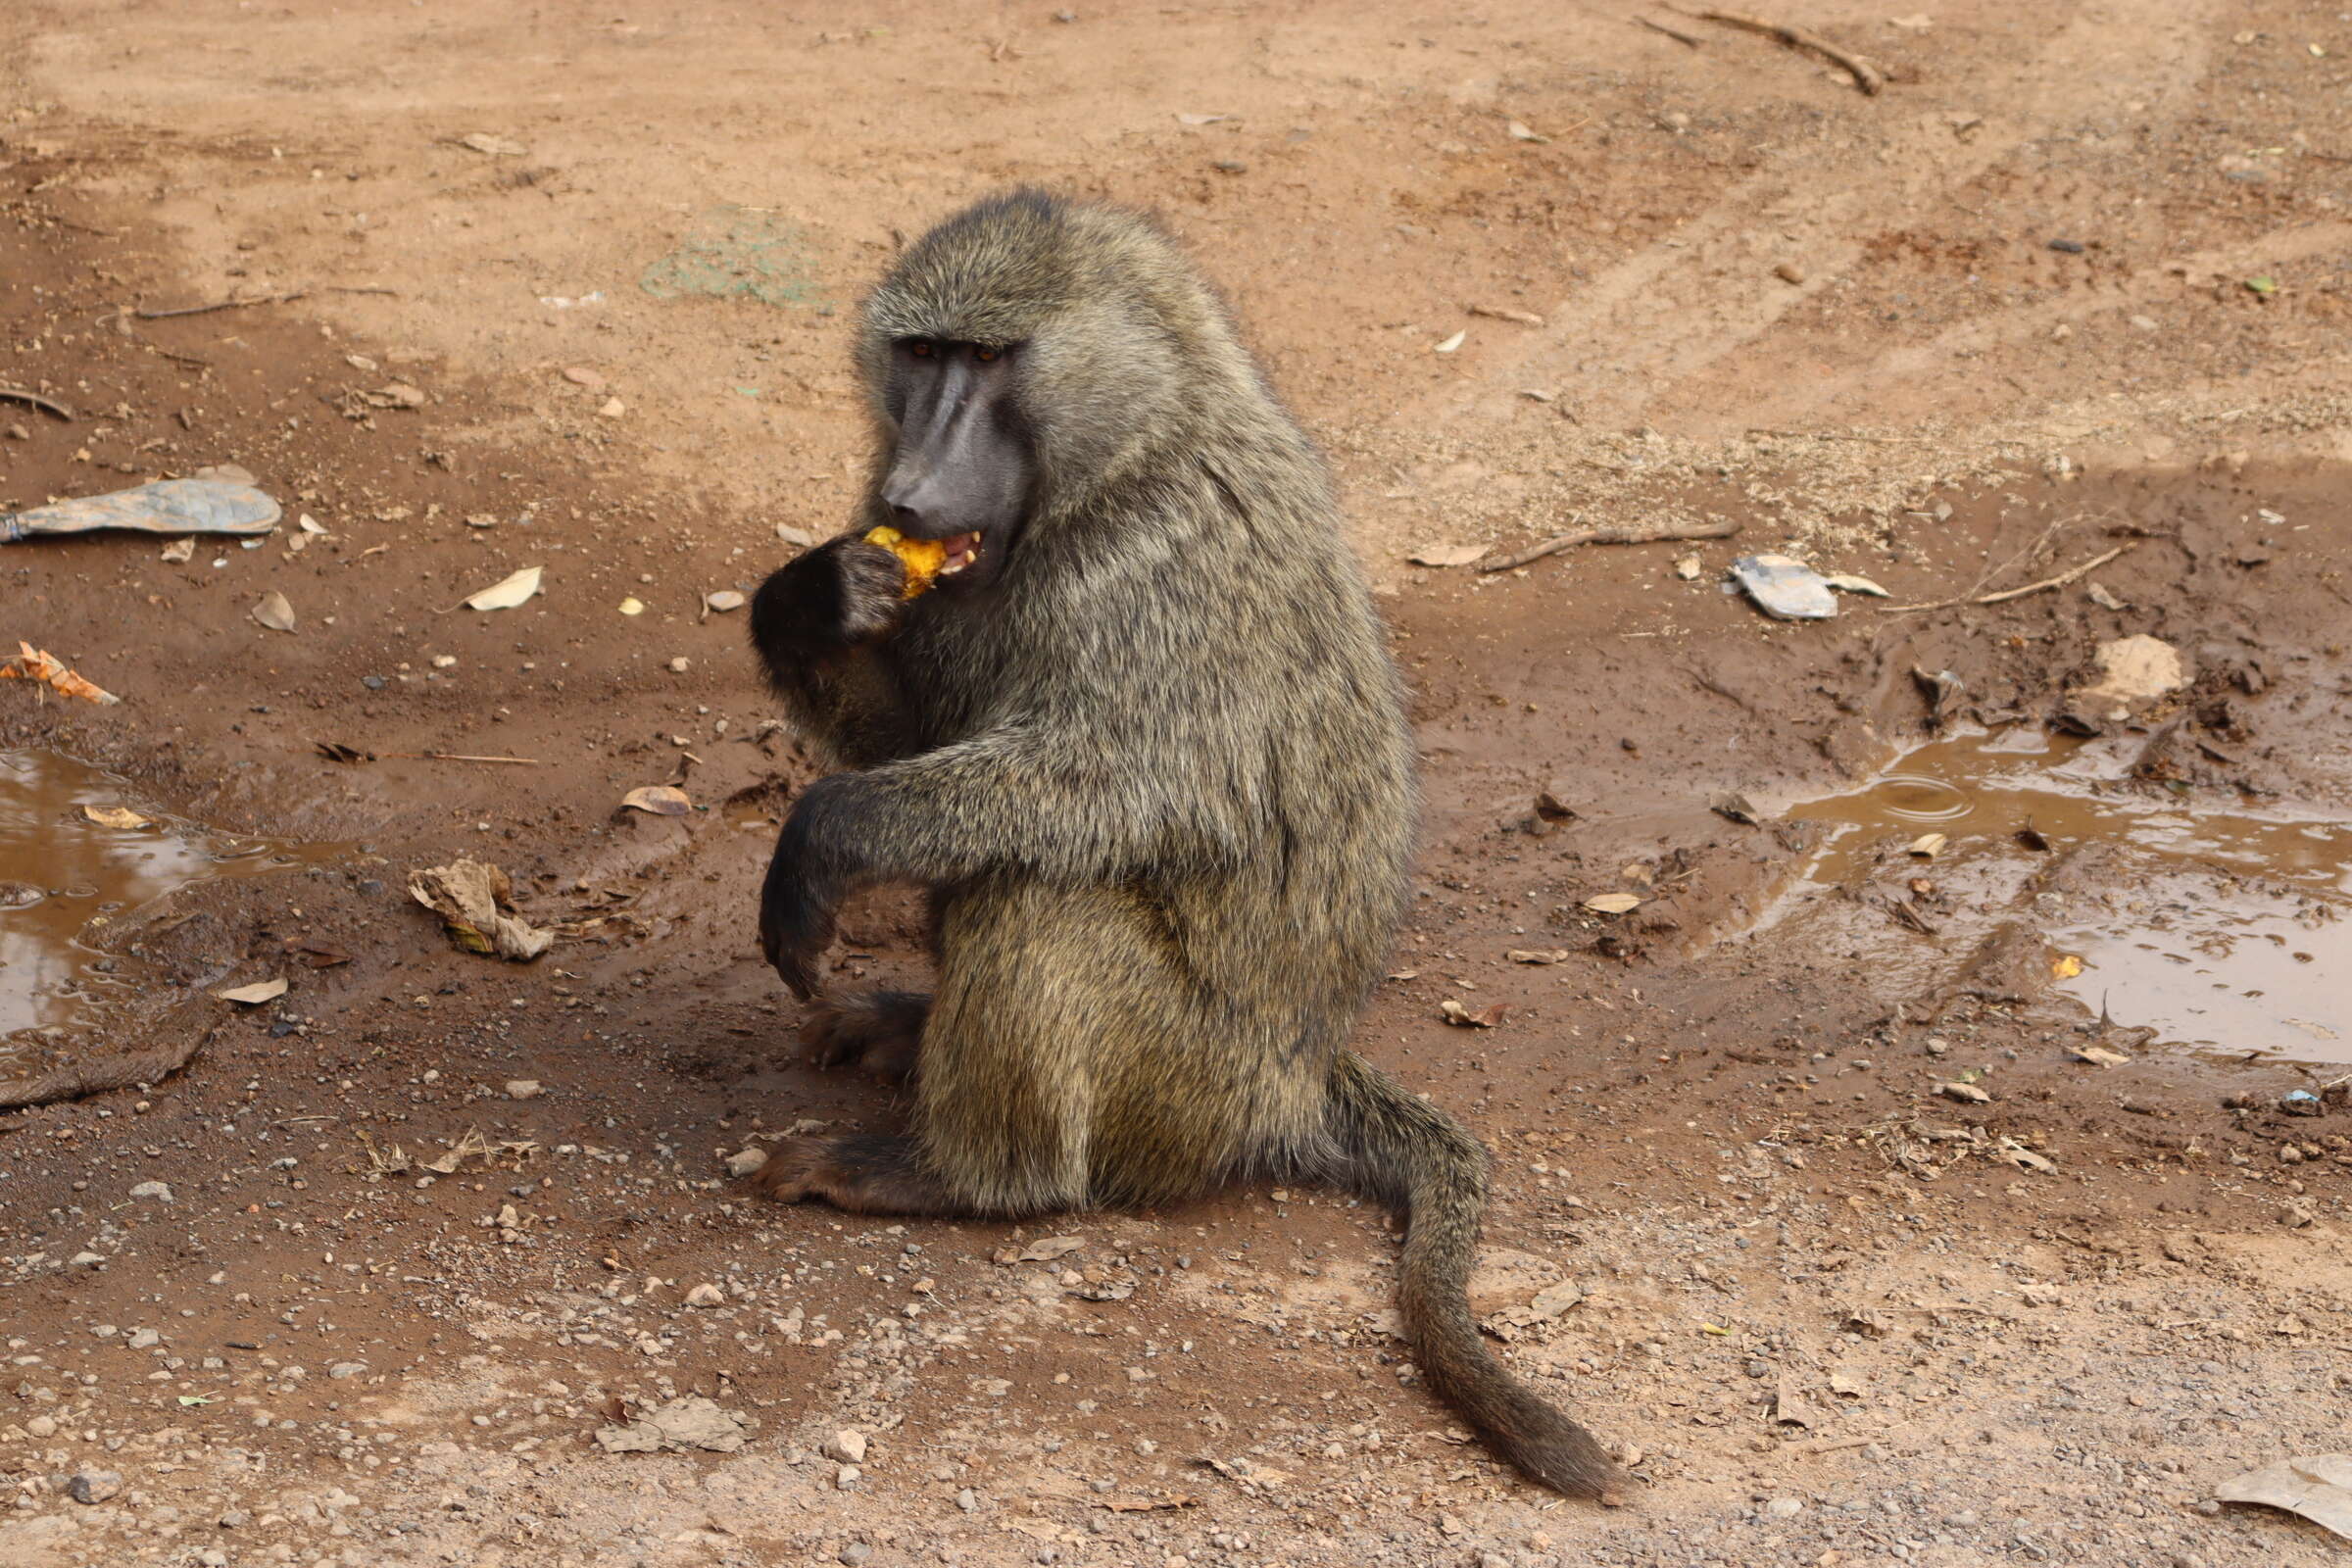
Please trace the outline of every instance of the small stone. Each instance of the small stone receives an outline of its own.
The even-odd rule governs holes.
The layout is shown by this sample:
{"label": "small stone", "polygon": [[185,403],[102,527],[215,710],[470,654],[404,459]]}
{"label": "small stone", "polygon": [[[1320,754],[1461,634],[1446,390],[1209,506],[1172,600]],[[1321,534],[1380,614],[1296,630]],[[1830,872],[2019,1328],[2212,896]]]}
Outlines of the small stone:
{"label": "small stone", "polygon": [[244,1510],[232,1508],[220,1515],[217,1522],[220,1529],[235,1529],[243,1527],[250,1522],[252,1516]]}
{"label": "small stone", "polygon": [[133,1332],[126,1342],[127,1348],[137,1349],[153,1348],[161,1344],[162,1338],[159,1332],[152,1329],[143,1328]]}
{"label": "small stone", "polygon": [[600,417],[611,419],[622,416],[626,411],[623,401],[616,396],[606,400],[599,408],[597,412]]}
{"label": "small stone", "polygon": [[69,1481],[67,1491],[72,1499],[81,1504],[94,1504],[110,1500],[122,1491],[122,1478],[118,1472],[84,1469],[75,1473]]}
{"label": "small stone", "polygon": [[30,437],[30,429],[21,422],[11,422],[6,428],[6,434],[9,439],[20,441],[28,441]]}
{"label": "small stone", "polygon": [[1774,275],[1783,281],[1793,286],[1800,286],[1806,281],[1806,276],[1802,270],[1789,263],[1780,263],[1774,269]]}
{"label": "small stone", "polygon": [[537,1098],[544,1092],[540,1081],[527,1079],[509,1080],[504,1087],[504,1092],[511,1101],[525,1101]]}
{"label": "small stone", "polygon": [[855,1429],[843,1429],[836,1433],[823,1444],[823,1453],[844,1465],[861,1465],[866,1455],[867,1440],[862,1433]]}
{"label": "small stone", "polygon": [[588,367],[572,366],[564,368],[562,373],[565,380],[589,390],[603,390],[607,384],[605,377]]}
{"label": "small stone", "polygon": [[368,1369],[367,1363],[358,1361],[345,1361],[334,1363],[329,1370],[330,1379],[346,1380],[365,1373]]}
{"label": "small stone", "polygon": [[129,1191],[129,1197],[136,1199],[152,1199],[167,1202],[173,1201],[173,1195],[170,1185],[161,1181],[146,1181],[133,1186]]}
{"label": "small stone", "polygon": [[1248,163],[1236,160],[1219,160],[1213,162],[1211,167],[1220,172],[1237,175],[1248,172]]}
{"label": "small stone", "polygon": [[861,1477],[861,1470],[857,1465],[843,1464],[838,1469],[835,1480],[838,1491],[855,1491]]}
{"label": "small stone", "polygon": [[872,1556],[872,1546],[863,1543],[852,1543],[841,1547],[837,1554],[837,1560],[843,1564],[856,1566],[867,1562]]}
{"label": "small stone", "polygon": [[956,1498],[956,1507],[968,1513],[976,1510],[978,1506],[978,1498],[973,1489],[966,1488],[959,1491]]}
{"label": "small stone", "polygon": [[726,1156],[724,1163],[729,1175],[738,1178],[747,1176],[762,1168],[768,1159],[767,1151],[753,1148],[739,1151]]}
{"label": "small stone", "polygon": [[706,1282],[695,1285],[686,1294],[685,1304],[691,1307],[704,1307],[721,1305],[724,1300],[724,1293],[717,1285]]}
{"label": "small stone", "polygon": [[29,1436],[38,1439],[44,1439],[54,1436],[58,1430],[59,1424],[55,1418],[47,1415],[37,1415],[25,1421],[25,1429]]}
{"label": "small stone", "polygon": [[2048,241],[2048,250],[2065,254],[2082,254],[2086,248],[2082,242],[2071,239],[2059,238]]}
{"label": "small stone", "polygon": [[1771,1500],[1765,1510],[1768,1515],[1775,1518],[1789,1518],[1801,1511],[1804,1505],[1801,1499],[1790,1497],[1779,1497]]}
{"label": "small stone", "polygon": [[681,656],[668,660],[667,668],[674,673],[685,673],[690,667],[690,661],[687,657]]}

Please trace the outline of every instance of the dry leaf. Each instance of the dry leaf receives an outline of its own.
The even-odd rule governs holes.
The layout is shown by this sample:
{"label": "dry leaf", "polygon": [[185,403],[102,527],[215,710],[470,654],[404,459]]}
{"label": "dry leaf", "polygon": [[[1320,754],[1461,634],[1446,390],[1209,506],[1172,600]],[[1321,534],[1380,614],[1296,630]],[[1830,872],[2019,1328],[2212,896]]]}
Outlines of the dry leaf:
{"label": "dry leaf", "polygon": [[1919,836],[1907,846],[1907,852],[1913,856],[1925,858],[1933,858],[1941,853],[1948,845],[1948,836],[1937,831]]}
{"label": "dry leaf", "polygon": [[2300,1514],[2339,1536],[2352,1540],[2352,1452],[2290,1457],[2226,1480],[2215,1489],[2214,1495],[2222,1501],[2260,1504]]}
{"label": "dry leaf", "polygon": [[522,157],[527,151],[524,145],[511,139],[483,132],[466,134],[461,140],[461,146],[487,156]]}
{"label": "dry leaf", "polygon": [[2042,1155],[2018,1144],[2014,1139],[2003,1137],[1993,1151],[1993,1157],[2020,1168],[2041,1173],[2050,1173],[2056,1170],[2055,1163]]}
{"label": "dry leaf", "polygon": [[81,808],[83,816],[89,821],[100,826],[115,829],[138,829],[150,825],[150,820],[134,810],[122,807],[96,807],[85,805]]}
{"label": "dry leaf", "polygon": [[506,872],[494,865],[462,858],[448,865],[412,870],[408,883],[413,898],[442,917],[453,939],[469,953],[494,954],[513,961],[527,961],[540,956],[554,943],[554,933],[534,927],[513,911],[513,889]]}
{"label": "dry leaf", "polygon": [[1506,131],[1513,140],[1538,144],[1547,143],[1550,138],[1537,132],[1521,122],[1511,121],[1506,123]]}
{"label": "dry leaf", "polygon": [[1826,575],[1823,580],[1833,588],[1847,592],[1879,597],[1889,597],[1887,590],[1869,578],[1851,574]]}
{"label": "dry leaf", "polygon": [[635,616],[641,614],[646,607],[641,601],[633,597],[626,597],[617,607],[619,612],[626,616]]}
{"label": "dry leaf", "polygon": [[1468,330],[1464,329],[1456,332],[1444,340],[1433,346],[1434,352],[1442,354],[1451,354],[1458,350],[1466,340]]}
{"label": "dry leaf", "polygon": [[1427,566],[1447,567],[1466,565],[1488,555],[1491,547],[1481,544],[1431,544],[1417,548],[1406,557],[1411,563]]}
{"label": "dry leaf", "polygon": [[214,993],[218,999],[247,1005],[254,1005],[273,1000],[285,994],[290,987],[285,979],[279,978]]}
{"label": "dry leaf", "polygon": [[192,535],[166,545],[161,552],[160,561],[164,564],[185,564],[191,561],[195,549],[196,541]]}
{"label": "dry leaf", "polygon": [[1054,1236],[1041,1239],[1018,1249],[1008,1248],[999,1249],[993,1255],[994,1261],[1003,1264],[1049,1261],[1080,1249],[1085,1245],[1083,1238],[1072,1236]]}
{"label": "dry leaf", "polygon": [[2073,1054],[2077,1059],[2086,1063],[2103,1066],[2115,1066],[2129,1064],[2132,1058],[2122,1054],[2099,1046],[2083,1046],[2076,1049]]}
{"label": "dry leaf", "polygon": [[1197,126],[1211,124],[1230,121],[1235,117],[1225,114],[1179,113],[1177,117],[1182,124]]}
{"label": "dry leaf", "polygon": [[1440,1011],[1446,1022],[1458,1027],[1491,1028],[1497,1026],[1508,1014],[1510,1008],[1505,1004],[1494,1004],[1482,1009],[1472,1010],[1456,1000],[1448,998],[1440,1003]]}
{"label": "dry leaf", "polygon": [[672,785],[641,787],[628,792],[621,803],[623,807],[651,814],[673,817],[688,814],[692,808],[692,802],[685,792]]}
{"label": "dry leaf", "polygon": [[543,567],[529,566],[518,570],[497,583],[468,597],[464,603],[466,607],[478,611],[494,611],[517,608],[540,592],[543,573]]}
{"label": "dry leaf", "polygon": [[1584,907],[1592,912],[1606,914],[1624,914],[1640,906],[1643,901],[1637,895],[1631,893],[1613,892],[1594,896],[1584,901]]}
{"label": "dry leaf", "polygon": [[1988,1103],[1992,1098],[1988,1093],[1973,1085],[1956,1082],[1939,1082],[1935,1086],[1936,1092],[1949,1099],[1968,1103]]}
{"label": "dry leaf", "polygon": [[76,697],[102,705],[119,704],[121,698],[98,687],[71,669],[54,656],[20,640],[20,654],[0,661],[0,678],[22,678],[43,682],[64,695]]}
{"label": "dry leaf", "polygon": [[296,628],[295,614],[290,603],[284,594],[272,590],[257,601],[250,611],[252,618],[267,628],[291,634]]}

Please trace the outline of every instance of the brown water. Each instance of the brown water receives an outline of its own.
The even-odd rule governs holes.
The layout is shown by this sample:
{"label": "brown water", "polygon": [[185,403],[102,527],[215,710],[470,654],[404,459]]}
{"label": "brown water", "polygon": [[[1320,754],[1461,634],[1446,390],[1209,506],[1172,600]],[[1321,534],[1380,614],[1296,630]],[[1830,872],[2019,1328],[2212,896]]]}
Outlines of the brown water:
{"label": "brown water", "polygon": [[[1902,757],[1892,769],[1854,793],[1794,806],[1787,814],[1828,826],[1795,897],[1869,880],[1925,878],[1941,888],[1946,906],[1982,903],[1981,912],[2027,914],[2062,956],[2082,960],[2078,975],[2059,968],[2056,985],[2122,1025],[2153,1027],[2161,1039],[2227,1051],[2264,1052],[2309,1059],[2352,1060],[2352,823],[2285,810],[2218,809],[2128,779],[2115,751],[2021,728],[1937,741]],[[2034,873],[2092,844],[2111,846],[2110,858],[2089,874],[2035,880]],[[1944,833],[1949,842],[1933,860],[1910,856],[1905,847],[1926,833]],[[1938,936],[1903,933],[1905,944],[1936,944]]]}
{"label": "brown water", "polygon": [[[35,1042],[24,1033],[101,1022],[122,1004],[136,999],[148,980],[135,959],[106,956],[95,943],[109,923],[130,919],[176,891],[213,879],[258,875],[327,859],[344,852],[340,846],[302,845],[218,833],[146,808],[132,785],[53,752],[0,750],[0,1078],[7,1075],[11,1058]],[[149,821],[142,827],[108,827],[89,820],[82,808],[128,808]]]}

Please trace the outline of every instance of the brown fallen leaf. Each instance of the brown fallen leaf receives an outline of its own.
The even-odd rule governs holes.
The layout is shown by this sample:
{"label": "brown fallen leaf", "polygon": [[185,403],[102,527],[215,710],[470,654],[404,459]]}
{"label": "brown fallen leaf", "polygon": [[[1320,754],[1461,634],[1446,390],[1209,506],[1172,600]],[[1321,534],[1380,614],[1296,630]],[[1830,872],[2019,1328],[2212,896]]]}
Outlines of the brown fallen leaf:
{"label": "brown fallen leaf", "polygon": [[409,876],[411,897],[442,917],[454,942],[467,951],[522,962],[537,958],[554,943],[554,933],[531,925],[514,911],[512,884],[504,870],[494,865],[462,858],[448,865],[416,869]]}
{"label": "brown fallen leaf", "polygon": [[214,993],[218,999],[245,1005],[256,1005],[275,999],[285,994],[290,987],[283,977]]}
{"label": "brown fallen leaf", "polygon": [[282,592],[272,591],[264,595],[255,603],[250,612],[251,618],[267,628],[287,633],[296,631],[296,616],[290,602]]}
{"label": "brown fallen leaf", "polygon": [[1439,543],[1422,546],[1412,551],[1406,559],[1413,564],[1435,567],[1451,567],[1465,565],[1481,559],[1490,553],[1490,547],[1483,544],[1449,544]]}
{"label": "brown fallen leaf", "polygon": [[993,1260],[1000,1264],[1051,1261],[1085,1246],[1084,1238],[1072,1236],[1045,1237],[1022,1248],[1002,1248],[993,1252]]}
{"label": "brown fallen leaf", "polygon": [[1973,1085],[1959,1082],[1939,1082],[1935,1086],[1936,1092],[1949,1099],[1968,1103],[1989,1103],[1993,1098],[1986,1092]]}
{"label": "brown fallen leaf", "polygon": [[644,786],[630,791],[623,797],[621,807],[651,814],[673,817],[687,815],[692,809],[692,801],[684,792],[672,785]]}
{"label": "brown fallen leaf", "polygon": [[1496,1004],[1482,1009],[1472,1010],[1456,1000],[1449,998],[1441,1002],[1439,1010],[1446,1023],[1459,1027],[1494,1028],[1506,1018],[1510,1010],[1507,1004]]}
{"label": "brown fallen leaf", "polygon": [[1641,906],[1643,902],[1640,896],[1630,893],[1614,892],[1594,896],[1584,901],[1584,908],[1593,912],[1607,914],[1620,914],[1629,912]]}
{"label": "brown fallen leaf", "polygon": [[80,808],[84,818],[95,825],[115,829],[126,830],[143,828],[150,825],[150,819],[127,808],[120,807],[96,807],[85,805]]}

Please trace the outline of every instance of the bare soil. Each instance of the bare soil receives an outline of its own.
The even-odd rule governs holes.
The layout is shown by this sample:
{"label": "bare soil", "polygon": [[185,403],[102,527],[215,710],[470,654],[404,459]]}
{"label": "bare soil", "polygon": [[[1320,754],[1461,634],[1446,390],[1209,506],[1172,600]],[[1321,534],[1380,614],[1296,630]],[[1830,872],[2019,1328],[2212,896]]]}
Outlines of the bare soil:
{"label": "bare soil", "polygon": [[[2048,881],[1953,876],[1890,848],[1831,888],[1797,887],[1818,839],[1789,807],[1849,791],[1936,733],[2062,719],[2102,640],[2144,632],[2182,651],[2194,684],[2104,731],[2120,790],[2197,810],[2351,821],[2352,23],[2327,5],[1817,5],[1788,15],[1886,70],[1874,98],[1813,57],[1700,22],[1608,4],[1052,9],[233,5],[32,4],[0,14],[0,380],[66,404],[73,422],[0,398],[0,510],[235,463],[327,532],[165,564],[145,537],[31,541],[0,551],[0,636],[48,648],[125,701],[102,710],[0,682],[0,741],[108,769],[129,806],[222,832],[329,847],[286,871],[200,883],[80,935],[147,986],[80,1031],[9,1043],[10,1071],[193,1047],[180,1073],[0,1115],[0,1564],[2324,1564],[2348,1547],[2300,1518],[2212,1502],[2219,1480],[2283,1455],[2341,1449],[2352,1405],[2352,1111],[2284,1112],[2343,1075],[2307,1037],[2190,1052],[2109,1026],[2051,976],[2047,901],[2134,891],[2093,852]],[[1430,793],[1417,903],[1359,1047],[1475,1123],[1498,1156],[1481,1301],[1512,1363],[1624,1447],[1642,1488],[1626,1510],[1571,1507],[1505,1475],[1425,1397],[1388,1328],[1393,1243],[1379,1216],[1325,1192],[1249,1189],[1185,1209],[1007,1226],[879,1223],[747,1200],[721,1161],[798,1124],[888,1126],[884,1092],[804,1067],[751,924],[769,831],[808,776],[710,591],[745,588],[844,513],[858,455],[847,313],[902,233],[1015,179],[1154,207],[1235,299],[1277,382],[1331,452],[1412,685]],[[2096,576],[2001,603],[1783,625],[1717,588],[1734,555],[1778,547],[1927,604],[2050,577],[2123,544]],[[500,863],[558,947],[527,966],[462,953],[404,892],[409,870],[467,856]],[[1427,545],[1531,541],[1582,521],[1725,517],[1738,540],[1578,551],[1490,578],[1409,563]],[[734,1451],[607,1452],[596,1432],[695,1395],[745,1424]],[[841,981],[916,971],[909,910],[881,898],[852,918]],[[518,566],[545,566],[546,594],[514,612],[454,608]],[[626,790],[672,782],[697,804],[678,819],[620,810]],[[756,294],[679,294],[721,250]],[[279,976],[283,999],[241,1008],[213,992]],[[1940,731],[1917,670],[1960,677]],[[272,589],[297,611],[291,636],[248,616]]]}

